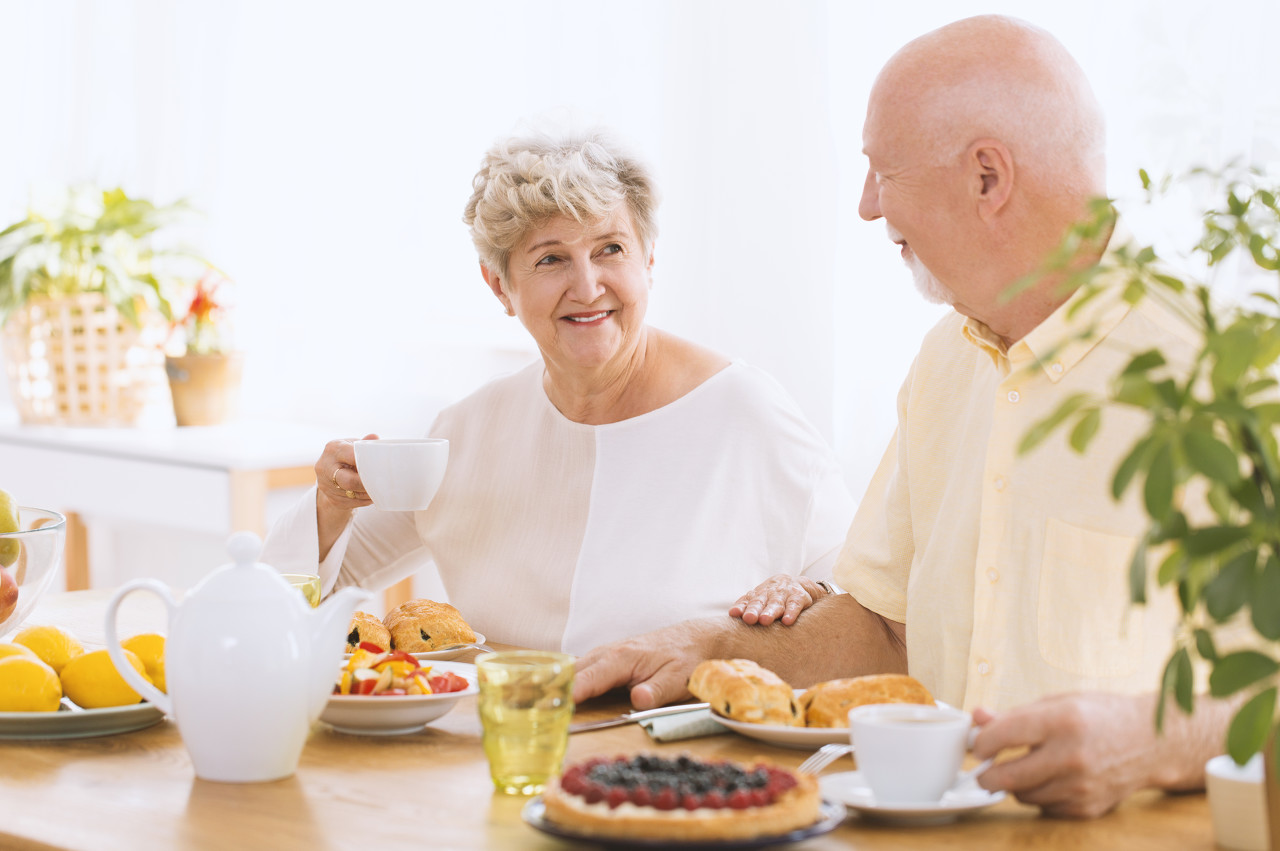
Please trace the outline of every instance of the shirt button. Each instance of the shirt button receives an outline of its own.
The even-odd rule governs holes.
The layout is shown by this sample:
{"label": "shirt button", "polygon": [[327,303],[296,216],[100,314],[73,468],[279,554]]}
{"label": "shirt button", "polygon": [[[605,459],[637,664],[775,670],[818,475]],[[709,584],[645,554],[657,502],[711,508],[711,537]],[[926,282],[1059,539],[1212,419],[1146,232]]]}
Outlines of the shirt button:
{"label": "shirt button", "polygon": [[1020,394],[1015,390],[1009,392],[1007,397],[1009,402],[1014,403],[1018,402],[1020,398]]}
{"label": "shirt button", "polygon": [[988,569],[986,574],[989,582],[993,584],[997,582],[999,578],[999,571],[993,568]]}
{"label": "shirt button", "polygon": [[1006,480],[1000,476],[996,476],[993,481],[993,486],[996,491],[1003,491],[1006,485]]}
{"label": "shirt button", "polygon": [[991,668],[990,664],[986,661],[980,661],[977,666],[977,670],[980,675],[986,675],[990,673]]}
{"label": "shirt button", "polygon": [[1051,370],[1054,374],[1059,375],[1063,374],[1064,368],[1061,362],[1054,362],[1051,366]]}

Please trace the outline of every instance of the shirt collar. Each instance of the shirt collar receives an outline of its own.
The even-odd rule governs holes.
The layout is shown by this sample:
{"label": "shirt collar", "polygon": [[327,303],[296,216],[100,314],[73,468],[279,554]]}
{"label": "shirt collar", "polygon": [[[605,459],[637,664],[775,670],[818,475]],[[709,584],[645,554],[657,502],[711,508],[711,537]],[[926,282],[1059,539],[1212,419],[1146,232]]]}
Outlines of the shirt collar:
{"label": "shirt collar", "polygon": [[[1050,381],[1056,383],[1068,374],[1132,309],[1125,300],[1096,296],[1086,302],[1085,297],[1090,287],[1080,287],[1046,319],[1006,350],[1003,341],[982,322],[968,317],[961,331],[965,339],[987,353],[1002,372],[1038,366]],[[1131,234],[1117,221],[1097,267],[1099,274],[1093,281],[1107,290],[1124,281],[1124,274],[1114,261],[1115,252],[1132,240]]]}

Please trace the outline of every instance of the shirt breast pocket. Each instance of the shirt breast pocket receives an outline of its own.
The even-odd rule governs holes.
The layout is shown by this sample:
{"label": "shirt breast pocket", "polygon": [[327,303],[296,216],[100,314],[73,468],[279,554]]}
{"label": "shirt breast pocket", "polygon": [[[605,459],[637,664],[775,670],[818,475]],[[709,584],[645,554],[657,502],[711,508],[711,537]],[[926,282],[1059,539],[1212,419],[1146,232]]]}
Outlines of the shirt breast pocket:
{"label": "shirt breast pocket", "polygon": [[1127,573],[1137,539],[1088,530],[1049,518],[1040,573],[1038,611],[1038,645],[1043,659],[1054,667],[1084,677],[1123,677],[1135,674],[1143,657],[1143,608],[1130,603]]}

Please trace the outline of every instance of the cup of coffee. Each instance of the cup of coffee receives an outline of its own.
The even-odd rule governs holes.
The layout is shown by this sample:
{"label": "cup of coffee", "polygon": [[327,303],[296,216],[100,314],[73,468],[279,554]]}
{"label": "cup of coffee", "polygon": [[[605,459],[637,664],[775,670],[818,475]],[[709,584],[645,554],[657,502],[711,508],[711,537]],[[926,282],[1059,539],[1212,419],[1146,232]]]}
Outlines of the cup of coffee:
{"label": "cup of coffee", "polygon": [[972,720],[968,713],[952,707],[909,704],[881,704],[856,707],[849,714],[850,734],[858,769],[879,804],[913,804],[936,803],[956,784],[967,749]]}
{"label": "cup of coffee", "polygon": [[365,490],[373,501],[375,508],[390,511],[413,511],[427,508],[443,480],[447,465],[449,440],[433,438],[410,439],[378,439],[353,441],[356,466]]}

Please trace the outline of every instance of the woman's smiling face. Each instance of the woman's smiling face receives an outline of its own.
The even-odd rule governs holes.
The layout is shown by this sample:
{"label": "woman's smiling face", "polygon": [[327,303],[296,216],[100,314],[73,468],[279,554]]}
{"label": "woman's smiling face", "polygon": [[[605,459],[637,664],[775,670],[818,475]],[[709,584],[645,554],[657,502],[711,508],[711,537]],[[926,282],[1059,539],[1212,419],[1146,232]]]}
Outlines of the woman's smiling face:
{"label": "woman's smiling face", "polygon": [[654,257],[637,236],[628,207],[624,203],[606,220],[584,225],[566,216],[558,216],[528,233],[510,254],[507,281],[499,283],[496,274],[486,269],[486,279],[497,295],[531,333],[548,365],[568,371],[592,371],[629,358],[642,338]]}

